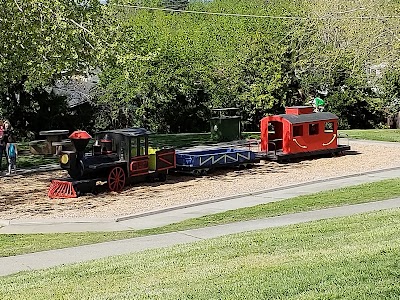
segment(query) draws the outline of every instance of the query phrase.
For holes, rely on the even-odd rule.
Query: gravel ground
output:
[[[109,218],[148,211],[181,204],[197,202],[210,199],[263,190],[275,187],[314,180],[352,174],[385,168],[400,166],[400,149],[399,145],[371,144],[363,142],[351,141],[352,150],[345,156],[307,160],[296,163],[280,165],[272,162],[262,162],[250,169],[240,170],[219,170],[205,177],[197,177],[177,175],[170,175],[165,183],[149,183],[127,187],[121,194],[106,192],[96,195],[88,195],[72,199],[49,199],[47,195],[50,179],[64,177],[66,172],[58,171],[27,175],[21,175],[0,178],[0,219],[25,219],[72,218]]]

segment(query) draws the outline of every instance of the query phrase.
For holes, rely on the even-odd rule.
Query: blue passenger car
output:
[[[189,172],[197,175],[202,173],[203,174],[207,173],[208,170],[219,167],[240,166],[246,167],[259,161],[256,157],[255,153],[249,150],[229,148],[215,148],[211,149],[199,150],[197,149],[176,151],[176,166],[177,170]]]

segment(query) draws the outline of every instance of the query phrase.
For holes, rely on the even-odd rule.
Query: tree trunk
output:
[[[395,118],[395,120],[396,128],[399,129],[400,127],[400,112],[398,112]]]

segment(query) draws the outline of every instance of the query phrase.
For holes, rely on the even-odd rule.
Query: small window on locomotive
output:
[[[138,156],[137,147],[137,138],[131,138],[131,156],[133,157]]]
[[[148,155],[148,150],[146,146],[146,137],[141,137],[139,138],[140,146],[140,155]]]
[[[325,122],[325,127],[324,132],[327,133],[333,133],[334,131],[334,123],[332,122]]]
[[[314,124],[309,124],[309,135],[318,135],[319,133],[319,124],[317,123],[312,123]]]
[[[293,128],[293,135],[294,137],[299,136],[303,136],[303,125],[294,125]]]

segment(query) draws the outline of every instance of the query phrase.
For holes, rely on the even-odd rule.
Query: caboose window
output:
[[[271,134],[275,134],[275,128],[274,124],[270,123],[268,123],[268,133]]]
[[[327,133],[333,133],[334,129],[334,123],[332,122],[325,122],[325,128],[324,132]]]
[[[309,135],[318,135],[319,133],[319,124],[317,123],[313,123],[315,124],[309,124]]]
[[[293,135],[294,137],[299,136],[303,136],[303,126],[301,125],[295,125],[297,126],[293,126]]]

